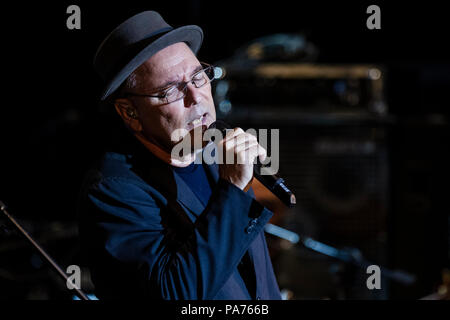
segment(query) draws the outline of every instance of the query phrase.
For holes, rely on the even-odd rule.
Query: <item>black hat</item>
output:
[[[100,100],[104,100],[119,87],[128,76],[143,63],[157,52],[173,44],[180,42],[185,42],[191,49],[196,54],[201,46],[203,38],[203,33],[200,27],[193,25],[183,26],[175,29],[166,23],[159,13],[152,11],[145,11],[134,16],[126,20],[116,28],[106,37],[97,50],[94,60],[94,68],[100,75],[107,84]]]

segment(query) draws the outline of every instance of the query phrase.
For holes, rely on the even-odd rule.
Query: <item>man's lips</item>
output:
[[[207,114],[207,112],[203,114],[194,119],[187,123],[188,130],[189,129],[191,129],[201,125],[205,125],[207,121],[208,112]]]

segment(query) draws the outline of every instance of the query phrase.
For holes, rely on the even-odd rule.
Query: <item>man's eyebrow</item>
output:
[[[169,81],[164,84],[153,89],[152,91],[155,92],[161,91],[170,87],[178,83],[178,81],[172,80],[170,81]]]
[[[163,84],[164,85],[159,86],[153,90],[151,90],[155,92],[160,91],[169,88],[169,87],[174,85],[180,82],[176,80],[170,80]],[[192,76],[196,73],[202,70],[203,68],[203,66],[202,65],[198,65],[191,73],[190,76]]]
[[[202,67],[204,66],[200,65],[198,66],[191,72],[191,76],[192,76],[196,73],[202,70],[204,68]]]

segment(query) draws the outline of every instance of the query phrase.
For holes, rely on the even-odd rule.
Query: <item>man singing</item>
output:
[[[198,60],[196,56],[203,39],[203,31],[197,26],[185,26],[173,29],[156,11],[146,11],[129,18],[110,33],[101,44],[95,56],[94,66],[107,85],[101,100],[109,100],[123,121],[130,137],[126,147],[106,153],[96,167],[90,171],[81,193],[80,212],[80,232],[82,247],[90,269],[96,296],[100,299],[154,298],[159,299],[225,299],[229,300],[280,299],[280,293],[274,274],[263,230],[272,213],[256,201],[251,186],[253,175],[253,162],[257,157],[263,161],[267,153],[258,143],[255,137],[239,128],[232,129],[217,145],[220,150],[233,153],[235,159],[247,159],[246,163],[215,164],[195,163],[195,154],[182,158],[172,157],[172,149],[180,140],[174,140],[172,135],[178,128],[191,132],[200,127],[207,128],[217,119],[210,84],[214,77],[214,68]]]

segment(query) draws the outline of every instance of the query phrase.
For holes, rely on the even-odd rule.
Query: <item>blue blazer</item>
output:
[[[273,214],[257,202],[251,189],[246,193],[218,176],[218,165],[205,165],[206,172],[214,183],[211,197],[206,208],[193,192],[171,167],[155,157],[140,142],[134,141],[124,150],[106,153],[96,167],[89,172],[81,193],[79,211],[82,250],[94,284],[96,296],[101,299],[137,299],[148,298],[171,299],[217,299],[236,300],[259,299],[281,299],[264,236],[263,228]]]

